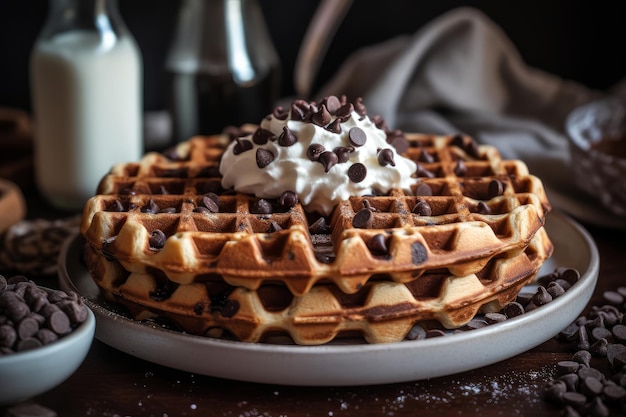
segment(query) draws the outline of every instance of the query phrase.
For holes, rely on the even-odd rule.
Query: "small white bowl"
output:
[[[94,337],[96,321],[93,312],[87,307],[88,314],[87,319],[70,333],[49,344],[30,350],[8,354],[0,356],[0,405],[6,405],[19,402],[45,392],[60,384],[75,372],[82,363],[88,353]]]
[[[605,152],[601,146],[602,142],[619,139],[619,145],[613,144],[613,149],[626,143],[626,99],[615,97],[608,97],[579,106],[570,113],[566,120],[565,126],[569,141],[573,179],[576,186],[597,200],[599,204],[618,216],[626,216],[626,159],[623,155],[624,149],[620,149],[620,154]]]

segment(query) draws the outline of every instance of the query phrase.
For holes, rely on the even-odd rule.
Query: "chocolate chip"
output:
[[[40,328],[37,333],[36,335],[37,339],[39,339],[43,345],[46,345],[55,341],[59,339],[59,336],[51,330],[47,328]]]
[[[456,176],[461,177],[465,176],[467,172],[467,167],[463,161],[461,160],[459,160],[456,165],[454,169],[454,172]]]
[[[270,151],[266,149],[262,148],[258,148],[256,152],[256,162],[257,166],[261,169],[264,168],[272,162],[273,162],[274,158],[274,154]]]
[[[505,184],[500,181],[496,179],[494,179],[489,182],[488,187],[488,199],[494,198],[495,197],[500,196],[504,193],[505,185]]]
[[[451,146],[455,146],[461,149],[464,149],[465,147],[464,139],[462,135],[460,134],[454,134],[450,139],[449,145]]]
[[[281,146],[288,147],[293,145],[297,142],[297,138],[293,132],[286,126],[284,126],[282,132],[278,138],[278,144]]]
[[[220,199],[219,195],[213,192],[208,192],[203,195],[203,196],[201,200],[201,204],[209,209],[214,212],[218,212],[219,211]]]
[[[40,340],[35,337],[29,337],[29,338],[18,340],[16,343],[16,351],[21,352],[37,348],[42,346],[42,344]]]
[[[346,146],[348,147],[337,147],[333,149],[333,152],[337,155],[338,159],[338,163],[344,163],[348,161],[350,156],[350,153],[354,152],[355,148],[351,146]]]
[[[475,317],[475,318],[472,319],[463,327],[469,330],[474,330],[486,327],[488,324],[486,320],[482,320]]]
[[[367,208],[363,208],[356,213],[352,219],[352,223],[353,227],[358,228],[368,228],[372,225],[374,217],[373,211]]]
[[[341,122],[340,118],[336,118],[336,119],[326,126],[326,130],[327,130],[332,133],[338,134],[342,133]]]
[[[327,234],[330,232],[330,228],[327,223],[325,218],[323,217],[319,217],[313,224],[309,226],[309,232],[312,234]]]
[[[58,306],[60,306],[61,310],[66,313],[70,321],[71,326],[84,322],[87,318],[87,311],[83,304],[81,299],[76,299],[76,300],[68,298],[57,303]]]
[[[419,156],[418,157],[418,161],[426,163],[430,163],[434,162],[434,157],[425,149],[421,151]]]
[[[411,246],[411,252],[412,264],[419,265],[425,262],[428,258],[428,253],[426,249],[422,243],[416,240]]]
[[[354,106],[350,103],[345,103],[347,104],[343,104],[335,113],[335,116],[339,119],[343,121],[343,120],[347,120],[351,115],[354,110]]]
[[[543,286],[538,286],[537,291],[531,300],[535,305],[540,306],[548,303],[552,301],[552,297],[550,295]]]
[[[580,366],[577,372],[576,372],[581,380],[582,380],[589,377],[596,379],[600,381],[604,381],[605,379],[604,374],[596,368],[592,368],[587,366]]]
[[[34,285],[29,285],[24,292],[24,299],[30,307],[31,311],[38,311],[45,306],[48,302],[48,294],[43,289],[39,288]]]
[[[407,341],[408,340],[422,340],[426,338],[426,331],[422,326],[418,325],[414,325],[411,329],[406,336]]]
[[[429,204],[425,200],[421,199],[417,199],[415,205],[412,210],[412,213],[417,214],[421,216],[431,216],[432,214],[432,210]]]
[[[507,316],[501,313],[496,313],[492,312],[490,313],[486,313],[484,316],[488,324],[493,324],[502,322],[506,320]]]
[[[566,384],[568,392],[569,391],[576,391],[576,389],[578,385],[580,379],[576,373],[572,372],[573,373],[568,373],[563,375],[558,378],[562,381]]]
[[[290,209],[298,204],[298,198],[297,194],[291,191],[284,191],[279,198],[279,203],[285,210],[289,210]]]
[[[445,336],[445,331],[444,331],[441,329],[429,329],[426,333],[426,338],[442,337]]]
[[[233,153],[234,155],[238,155],[249,150],[253,148],[253,145],[251,141],[239,138],[235,139],[236,143],[233,148]]]
[[[434,178],[436,175],[432,172],[423,167],[420,163],[416,163],[416,176],[421,177],[430,178]]]
[[[606,405],[605,405],[600,397],[594,397],[591,401],[591,403],[587,405],[586,409],[589,416],[596,417],[609,417],[610,413]]]
[[[579,271],[573,268],[563,267],[558,267],[555,271],[558,277],[565,280],[571,285],[575,284],[580,278],[580,274]]]
[[[562,381],[558,380],[553,380],[547,384],[545,392],[545,396],[547,400],[556,404],[562,404],[562,397],[563,393],[567,392],[567,388],[566,384]]]
[[[603,387],[602,393],[607,401],[613,403],[618,403],[626,398],[626,389],[621,386],[614,384],[608,384]]]
[[[283,228],[275,221],[271,221],[270,224],[269,229],[268,227],[267,233],[274,233],[283,230]]]
[[[405,136],[401,131],[395,131],[387,133],[386,142],[393,146],[399,154],[403,154],[408,150],[410,146],[409,142]]]
[[[0,327],[0,346],[8,347],[12,347],[17,340],[17,333],[13,325],[7,324],[2,324]]]
[[[432,188],[427,184],[423,182],[419,183],[416,189],[415,194],[417,196],[431,196],[433,195]]]
[[[331,116],[329,112],[324,104],[322,104],[318,111],[313,114],[311,118],[311,122],[316,125],[319,126],[323,127],[327,125],[331,122]]]
[[[590,349],[590,345],[587,330],[585,326],[580,326],[577,331],[578,336],[578,340],[577,349],[580,350],[588,350]]]
[[[348,172],[348,176],[351,181],[355,183],[359,183],[365,179],[367,174],[367,169],[365,165],[361,163],[354,163],[349,167]]]
[[[591,336],[593,340],[597,340],[601,339],[612,340],[612,334],[610,330],[604,327],[596,327],[591,330]]]
[[[150,237],[149,240],[149,245],[152,249],[156,249],[158,250],[163,248],[165,244],[167,238],[165,234],[162,230],[158,229],[157,229],[152,232]]]
[[[307,157],[312,161],[316,161],[318,160],[320,155],[325,151],[325,147],[323,145],[319,144],[311,144],[307,149]]]
[[[276,106],[278,107],[275,107],[272,113],[273,117],[279,120],[286,120],[289,114],[288,110],[281,106]]]
[[[386,241],[386,236],[380,233],[378,233],[370,238],[367,243],[368,249],[375,255],[380,255],[380,256],[388,254],[388,247]]]
[[[28,315],[30,311],[29,307],[24,301],[20,300],[18,296],[14,295],[15,296],[7,296],[0,298],[0,306],[4,309],[6,316],[14,322],[18,322]],[[5,292],[1,295],[11,294],[15,294],[10,292]]]
[[[576,373],[578,370],[580,366],[581,365],[577,362],[569,360],[565,360],[563,361],[559,361],[557,364],[557,369],[558,375],[563,375],[571,373]]]
[[[112,212],[124,212],[125,210],[122,204],[119,200],[115,200],[111,205],[107,207],[107,211]]]
[[[616,341],[622,343],[622,344],[626,343],[626,326],[621,324],[618,324],[612,327],[612,333],[615,338]]]
[[[602,294],[604,299],[604,300],[613,305],[619,306],[623,304],[625,299],[623,295],[616,291],[606,291]]]
[[[328,173],[331,168],[338,163],[338,157],[336,153],[329,151],[324,151],[319,155],[318,160],[324,167],[325,174],[326,173]]]
[[[310,104],[304,100],[295,100],[291,105],[291,120],[300,121],[307,121],[311,118]]]
[[[250,212],[254,214],[270,214],[273,212],[271,204],[266,200],[264,199],[258,199],[252,204],[250,208]]]
[[[470,138],[466,141],[462,134],[455,134],[450,141],[450,146],[456,146],[465,151],[469,155],[475,158],[479,158],[479,148],[477,143],[474,139]]]
[[[348,138],[351,145],[358,147],[362,146],[366,143],[367,139],[367,136],[365,132],[361,128],[357,127],[354,127],[349,130],[348,134]]]
[[[39,329],[39,324],[34,318],[30,317],[26,317],[18,323],[16,328],[17,334],[20,339],[26,339],[35,335]]]
[[[572,360],[578,362],[578,363],[587,366],[589,368],[592,355],[587,351],[585,350],[579,350],[572,356]]]
[[[479,146],[477,142],[473,139],[471,138],[467,143],[465,149],[466,153],[472,157],[475,158],[479,158],[480,156]]]
[[[387,148],[388,149],[382,149],[378,154],[378,161],[379,165],[384,167],[388,165],[395,166],[394,155],[393,151],[392,150]]]
[[[63,335],[67,333],[71,330],[70,325],[70,320],[66,313],[60,310],[53,313],[47,317],[47,323],[48,327],[58,335]]]
[[[362,117],[366,115],[367,113],[367,109],[365,105],[364,105],[361,97],[356,98],[356,99],[354,103],[354,108],[357,114]]]
[[[616,343],[607,346],[607,359],[611,365],[618,369],[626,363],[626,345]]]
[[[332,95],[324,98],[322,102],[325,106],[330,114],[333,115],[338,111],[341,106],[342,105],[340,101],[336,96]]]
[[[383,119],[381,115],[377,115],[370,117],[370,119],[378,129],[380,129],[386,131],[387,129],[386,121]]]
[[[586,396],[580,393],[573,391],[569,391],[564,393],[563,392],[562,398],[564,403],[568,405],[573,405],[571,406],[578,407],[584,405],[586,402]]]
[[[141,212],[149,214],[157,214],[160,210],[157,204],[151,199],[150,199],[146,205],[145,205],[141,208]]]
[[[559,283],[555,282],[550,282],[546,288],[547,292],[550,294],[553,299],[558,297],[564,294],[565,290]]]
[[[252,139],[255,144],[262,145],[266,144],[270,139],[274,136],[272,132],[263,128],[259,127],[258,127],[254,133],[252,137]]]
[[[515,317],[522,315],[524,312],[524,307],[518,302],[514,301],[510,303],[509,303],[503,307],[502,311],[509,319]]]
[[[487,204],[483,201],[479,201],[476,206],[476,209],[475,209],[477,213],[485,215],[488,215],[492,213],[492,211],[488,204]]]

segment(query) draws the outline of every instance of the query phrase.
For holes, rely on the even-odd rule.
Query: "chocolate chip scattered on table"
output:
[[[556,366],[557,373],[554,379],[548,383],[544,392],[546,400],[563,408],[563,415],[572,417],[579,416],[609,416],[612,412],[623,416],[626,412],[626,321],[626,287],[621,287],[613,291],[607,291],[602,295],[606,304],[591,306],[588,313],[582,316],[559,333],[558,340],[568,344],[573,352],[572,359],[558,362]]]

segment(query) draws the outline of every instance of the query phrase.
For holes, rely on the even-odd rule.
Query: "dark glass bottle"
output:
[[[199,134],[219,134],[226,126],[260,122],[263,117],[272,111],[280,93],[280,63],[268,33],[262,13],[257,0],[184,0],[179,14],[175,36],[170,49],[166,65],[170,78],[170,110],[172,118],[173,141],[178,142]]]

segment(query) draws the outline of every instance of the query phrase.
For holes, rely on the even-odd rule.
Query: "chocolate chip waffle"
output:
[[[268,284],[253,290],[229,285],[206,277],[187,284],[173,283],[157,270],[138,272],[127,272],[117,260],[107,259],[93,247],[88,245],[85,253],[92,275],[106,297],[127,307],[136,319],[167,318],[184,331],[194,334],[233,337],[237,340],[249,342],[265,341],[269,336],[288,335],[296,344],[313,345],[326,343],[343,336],[360,336],[368,343],[401,342],[415,325],[427,328],[438,322],[449,328],[457,328],[466,324],[478,313],[496,312],[514,299],[522,287],[534,278],[544,261],[551,255],[553,247],[544,229],[540,228],[527,247],[515,254],[499,255],[490,259],[479,272],[458,277],[444,270],[427,272],[418,279],[403,283],[395,282],[380,277],[370,280],[354,294],[345,294],[335,284],[325,283],[317,284],[304,295],[293,296],[285,286]]]
[[[136,163],[117,165],[100,183],[98,194],[86,204],[81,229],[90,247],[105,257],[119,261],[124,270],[138,274],[150,274],[158,271],[174,284],[183,286],[206,280],[222,281],[231,286],[254,290],[269,284],[285,285],[294,295],[305,295],[318,283],[332,283],[345,293],[357,293],[371,280],[381,276],[400,284],[416,280],[424,274],[442,270],[456,276],[468,276],[482,271],[492,258],[522,252],[542,226],[550,207],[539,179],[529,174],[524,162],[502,160],[496,148],[477,145],[471,138],[460,136],[407,135],[408,143],[405,154],[419,165],[410,191],[395,189],[384,195],[375,194],[349,198],[338,205],[329,217],[309,213],[288,194],[276,199],[266,200],[222,188],[218,168],[220,158],[228,141],[228,136],[197,137],[180,145],[168,156],[152,153]],[[243,131],[254,132],[255,126],[244,126]]]

